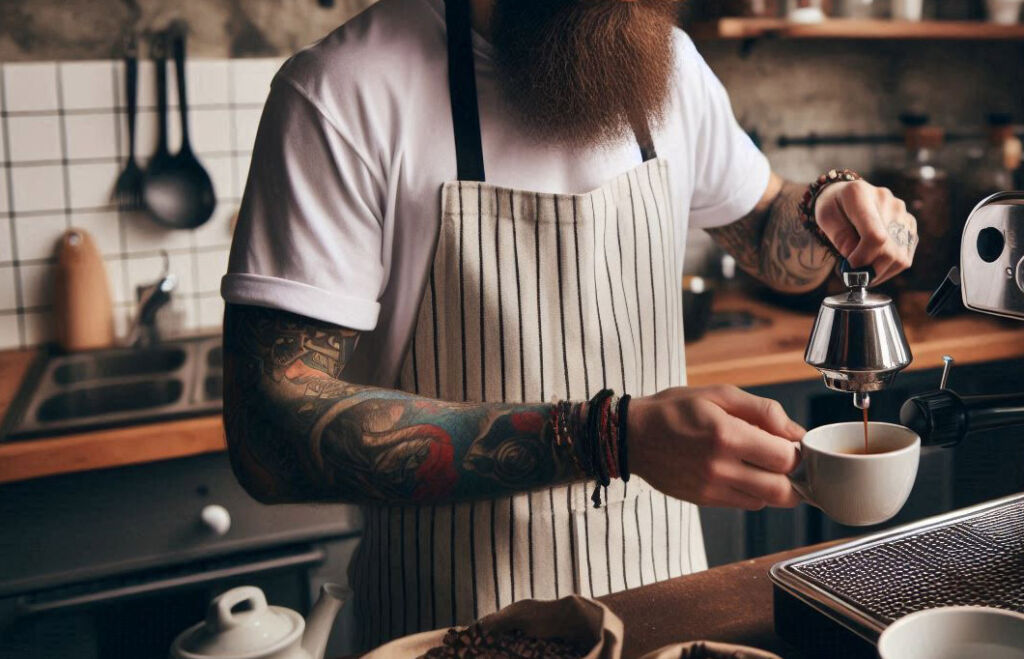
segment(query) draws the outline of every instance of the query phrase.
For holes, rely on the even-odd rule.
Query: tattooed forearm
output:
[[[579,478],[570,458],[550,439],[550,404],[451,403],[423,398],[404,392],[351,384],[341,376],[358,340],[358,333],[290,313],[254,307],[230,305],[225,316],[225,424],[233,467],[240,481],[253,495],[265,501],[375,501],[420,503],[491,497]]]
[[[745,217],[726,226],[708,230],[715,242],[734,257],[744,270],[776,289],[787,292],[801,292],[815,288],[827,277],[834,262],[832,254],[804,226],[797,206],[806,187],[773,178],[772,184],[777,191],[766,205],[761,205]]]

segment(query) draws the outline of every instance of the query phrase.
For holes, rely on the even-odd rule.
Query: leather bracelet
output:
[[[802,216],[804,227],[838,258],[842,258],[836,248],[821,229],[815,218],[815,204],[822,191],[831,184],[842,182],[850,182],[863,179],[860,175],[851,169],[831,169],[810,183],[798,205],[798,210]]]

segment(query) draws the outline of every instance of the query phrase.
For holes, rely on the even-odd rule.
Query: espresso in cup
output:
[[[790,477],[794,488],[809,503],[816,506],[836,522],[851,526],[863,526],[881,523],[895,516],[904,505],[916,479],[920,450],[920,437],[910,429],[896,424],[873,422],[868,423],[869,446],[866,454],[864,444],[864,428],[861,421],[826,425],[810,430],[800,442],[801,464]]]

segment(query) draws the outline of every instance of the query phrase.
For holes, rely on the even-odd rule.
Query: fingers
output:
[[[764,509],[767,505],[763,500],[727,486],[711,488],[698,504],[700,505],[718,507],[737,508],[749,511],[756,511]]]
[[[820,209],[819,225],[836,247],[854,267],[872,266],[876,272],[875,283],[881,283],[900,273],[911,265],[917,244],[916,220],[907,210],[905,203],[885,188],[873,186],[863,181],[856,181],[842,188],[835,197],[835,204],[826,205]]]
[[[717,465],[719,482],[729,486],[737,491],[774,507],[792,507],[798,504],[801,500],[799,496],[794,490],[788,478],[784,475],[767,471],[744,463],[728,461]]]
[[[858,234],[858,241],[854,249],[846,256],[852,267],[863,267],[874,264],[885,249],[888,239],[874,190],[870,185],[861,181],[857,181],[843,189],[837,197],[837,202],[847,219]]]
[[[798,466],[799,459],[794,442],[771,434],[757,427],[738,419],[734,419],[731,425],[732,444],[735,457],[751,465],[779,474],[787,474]]]
[[[853,225],[849,222],[838,204],[821,204],[816,210],[818,225],[829,240],[843,256],[848,256],[858,244],[859,237]]]
[[[727,413],[762,429],[773,435],[793,440],[800,440],[807,431],[789,418],[781,404],[776,400],[756,396],[733,386],[721,386],[708,388],[708,397]]]

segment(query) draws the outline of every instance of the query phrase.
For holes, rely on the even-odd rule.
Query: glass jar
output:
[[[787,20],[797,23],[816,23],[825,20],[825,4],[824,0],[786,0],[786,16]]]

